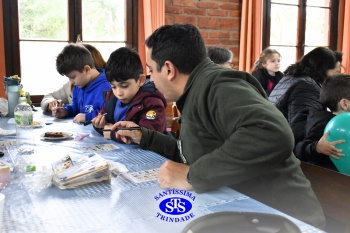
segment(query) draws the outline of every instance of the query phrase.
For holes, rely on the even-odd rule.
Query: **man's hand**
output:
[[[328,136],[330,132],[326,132],[318,142],[316,146],[316,151],[319,153],[321,153],[329,156],[335,159],[339,160],[339,156],[341,157],[345,155],[343,153],[342,155],[342,150],[340,149],[335,148],[335,145],[338,144],[345,142],[345,140],[339,140],[331,142],[327,141],[327,136]],[[348,156],[350,156],[349,154]]]
[[[116,131],[116,136],[119,135],[121,139],[124,143],[129,144],[134,143],[139,144],[142,136],[142,131],[140,130],[120,130]],[[120,127],[126,128],[139,126],[133,122],[129,121],[120,121],[116,123],[111,127],[111,130],[115,130]]]
[[[159,168],[158,175],[158,182],[161,188],[166,189],[173,189],[188,190],[192,190],[192,185],[187,182],[187,175],[189,171],[190,167],[189,166],[184,164],[171,161],[167,161]]]

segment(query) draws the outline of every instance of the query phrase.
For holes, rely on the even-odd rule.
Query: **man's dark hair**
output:
[[[118,82],[123,82],[131,78],[135,79],[137,82],[140,74],[143,74],[143,69],[141,60],[138,53],[134,49],[127,47],[122,47],[112,52],[107,62],[105,73],[108,81],[111,82],[115,81]]]
[[[333,112],[338,111],[338,104],[340,100],[344,98],[350,100],[350,75],[346,74],[336,74],[327,78],[324,82],[321,89],[320,96],[320,100],[321,104],[327,107]]]
[[[77,71],[81,72],[83,71],[85,66],[87,65],[91,67],[91,68],[95,68],[95,64],[91,54],[88,49],[83,46],[84,45],[75,44],[71,43],[73,44],[66,45],[59,55],[57,56],[56,61],[56,69],[60,75],[66,75],[69,73],[73,71]]]
[[[181,73],[186,74],[190,74],[196,66],[206,58],[206,48],[202,37],[199,31],[195,26],[188,24],[174,24],[172,25],[166,25],[159,28],[153,32],[151,36],[146,39],[145,43],[147,47],[152,49],[151,58],[156,62],[157,66],[157,71],[159,72],[166,61],[169,61],[173,63]]]

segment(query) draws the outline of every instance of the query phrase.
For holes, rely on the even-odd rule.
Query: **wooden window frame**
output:
[[[306,19],[306,0],[299,0],[298,5],[299,6],[298,13],[299,17],[298,18],[297,34],[296,55],[297,60],[301,58],[304,54],[305,39]],[[330,28],[329,43],[328,47],[333,50],[337,50],[338,34],[338,24],[339,4],[339,0],[331,0],[330,3]],[[263,29],[262,48],[266,48],[270,46],[271,18],[271,0],[264,0],[263,7]]]
[[[20,58],[20,47],[19,28],[18,5],[18,0],[3,0],[3,11],[4,33],[4,38],[5,58],[6,76],[17,74],[21,77]],[[135,48],[138,48],[138,0],[126,0],[126,44],[130,45]],[[68,19],[69,17],[68,43],[77,41],[77,35],[82,35],[82,0],[68,0]],[[31,98],[34,105],[39,107],[43,95],[32,95]]]

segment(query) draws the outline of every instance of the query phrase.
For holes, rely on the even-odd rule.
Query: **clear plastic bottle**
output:
[[[34,148],[33,125],[33,114],[31,106],[27,103],[27,101],[26,97],[20,97],[19,100],[19,104],[15,107],[14,112],[14,117],[16,125],[16,138],[17,154],[30,154],[34,152]]]

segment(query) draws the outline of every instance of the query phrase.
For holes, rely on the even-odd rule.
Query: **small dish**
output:
[[[45,133],[40,135],[40,137],[46,140],[62,140],[70,138],[73,134],[68,132],[47,132]],[[54,136],[45,136],[46,133],[54,134],[58,134]]]
[[[38,128],[43,127],[43,123],[37,121],[33,121],[33,128]]]

